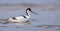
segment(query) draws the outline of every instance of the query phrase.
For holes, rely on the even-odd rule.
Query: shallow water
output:
[[[60,31],[60,18],[59,20],[60,16],[59,13],[60,15],[60,10],[59,9],[55,10],[40,10],[37,8],[35,9],[32,7],[31,8],[33,9],[31,10],[40,14],[36,14],[30,13],[31,15],[30,23],[28,24],[29,23],[24,24],[26,23],[3,23],[7,21],[6,19],[12,17],[19,16],[20,15],[24,15],[25,13],[25,11],[27,7],[25,8],[23,7],[19,9],[20,5],[19,7],[17,6],[18,7],[15,6],[11,7],[13,6],[10,6],[6,7],[4,9],[4,6],[1,10],[0,8],[0,31]],[[36,9],[37,9],[38,9],[37,11]]]

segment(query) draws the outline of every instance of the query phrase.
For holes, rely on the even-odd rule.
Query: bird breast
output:
[[[28,16],[27,15],[25,19],[23,16],[18,16],[20,17],[10,18],[9,17],[9,21],[14,22],[23,22],[28,21],[30,17]]]

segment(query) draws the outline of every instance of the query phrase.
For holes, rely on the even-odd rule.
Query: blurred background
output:
[[[0,24],[0,31],[60,31],[60,0],[0,0]],[[27,8],[31,8],[32,10],[33,11],[38,13],[40,14],[34,14],[30,13],[31,15],[31,19],[30,20],[31,24],[27,25],[25,23],[25,25],[13,23],[7,24],[1,24],[4,22],[1,22],[2,21],[8,21],[4,19],[6,19],[12,17],[18,16],[21,15],[25,15],[26,14],[25,11]]]
[[[19,11],[17,12],[24,10],[26,10],[26,8],[32,8],[32,10],[39,11],[44,11],[42,10],[47,11],[45,10],[50,11],[52,11],[58,9],[60,9],[60,0],[0,0],[0,12],[3,12],[1,13],[0,14],[1,17],[5,17],[5,15],[9,17],[10,16],[12,16],[10,15],[15,13],[14,12],[15,11]],[[6,14],[2,16],[1,14]],[[10,11],[14,11],[12,12]],[[18,12],[18,14],[19,14],[19,13]],[[10,13],[10,14],[9,14],[9,13]]]

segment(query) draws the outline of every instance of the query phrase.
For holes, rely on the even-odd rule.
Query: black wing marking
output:
[[[27,17],[23,15],[19,15],[22,16],[25,18]]]
[[[27,17],[23,15],[19,15],[22,16],[25,18]],[[13,16],[12,19],[16,20],[15,16],[14,18]]]
[[[15,17],[11,18],[16,20],[16,18]]]
[[[27,17],[23,15],[24,19],[25,18]]]

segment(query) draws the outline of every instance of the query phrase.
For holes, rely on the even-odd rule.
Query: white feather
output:
[[[9,18],[9,21],[14,22],[23,22],[28,21],[30,17],[28,16],[27,15],[25,19],[23,16],[18,16],[20,17],[15,17],[16,19]]]
[[[13,22],[22,22],[29,21],[30,17],[29,11],[30,12],[28,9],[27,11],[26,11],[28,15],[23,15],[27,18],[25,18],[22,16],[14,17],[17,19],[9,18],[8,21]]]

